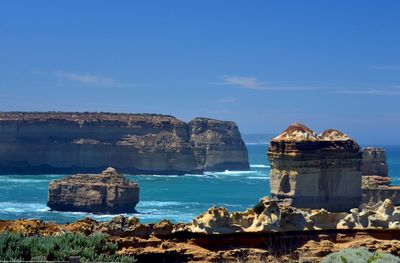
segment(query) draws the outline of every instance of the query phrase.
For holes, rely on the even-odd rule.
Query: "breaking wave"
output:
[[[259,164],[253,164],[249,166],[252,168],[270,168],[270,166],[269,165]]]
[[[7,213],[14,213],[35,212],[42,212],[49,211],[49,206],[48,208],[46,204],[40,203],[30,203],[10,202],[0,202],[0,212]]]

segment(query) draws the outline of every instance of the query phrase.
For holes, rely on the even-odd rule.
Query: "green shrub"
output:
[[[400,258],[387,253],[371,252],[365,247],[355,248],[345,249],[341,251],[331,254],[325,257],[322,261],[322,263],[400,263]]]
[[[117,244],[108,241],[106,236],[101,234],[96,234],[87,236],[80,234],[67,233],[60,236],[51,236],[43,237],[37,236],[33,237],[29,237],[19,233],[4,232],[0,234],[0,260],[5,261],[14,261],[18,260],[25,261],[68,261],[69,256],[79,256],[82,262],[111,262],[135,262],[134,258],[116,254],[117,250]]]

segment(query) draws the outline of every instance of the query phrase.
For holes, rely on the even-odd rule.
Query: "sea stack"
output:
[[[361,197],[361,181],[362,177],[361,168],[361,159],[362,155],[359,145],[352,139],[345,134],[339,131],[331,129],[325,131],[318,136],[315,132],[304,125],[295,122],[279,135],[271,140],[267,153],[271,165],[270,180],[271,195],[280,199],[286,199],[290,200],[293,206],[297,207],[318,209],[322,208],[332,211],[345,211],[359,206]]]
[[[109,167],[100,174],[78,174],[66,177],[60,180],[54,180],[49,184],[48,195],[48,201],[47,205],[53,210],[62,211],[74,211],[98,213],[108,213],[112,214],[119,213],[132,213],[136,212],[135,207],[139,200],[139,188],[137,184],[127,179],[113,168]]]
[[[98,113],[51,112],[0,112],[0,174],[51,174],[99,173],[110,165],[122,173],[133,174],[165,174],[182,175],[188,173],[201,173],[205,171],[243,170],[249,170],[247,149],[242,139],[237,126],[234,122],[217,120],[205,118],[197,118],[188,123],[182,121],[172,116],[155,114]]]
[[[363,176],[362,181],[362,188],[376,188],[385,187],[390,184],[390,179],[388,176],[388,169],[386,161],[386,153],[384,149],[379,147],[367,147],[363,148],[362,155],[362,164],[361,168]]]

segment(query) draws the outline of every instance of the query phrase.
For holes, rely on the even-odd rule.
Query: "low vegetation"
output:
[[[370,252],[367,248],[364,247],[360,248],[352,248],[343,250],[329,255],[322,260],[322,263],[400,263],[400,258],[387,253],[377,252]]]
[[[82,262],[136,262],[133,257],[122,256],[117,254],[117,245],[107,240],[107,236],[100,234],[96,234],[88,236],[80,234],[67,233],[59,236],[49,236],[45,237],[37,236],[30,237],[19,233],[4,232],[0,234],[0,261],[68,261],[70,256],[79,256]]]

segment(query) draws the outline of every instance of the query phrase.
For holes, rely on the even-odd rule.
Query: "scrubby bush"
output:
[[[322,261],[322,263],[400,263],[400,258],[387,253],[377,252],[371,252],[365,247],[360,248],[355,248],[345,249],[341,251],[331,254],[325,257]]]
[[[123,256],[116,254],[117,250],[117,244],[108,241],[106,236],[101,234],[96,234],[87,236],[80,234],[67,233],[59,236],[35,237],[29,237],[19,233],[4,232],[0,234],[0,260],[5,261],[68,261],[69,256],[79,256],[82,262],[130,262],[135,262],[134,258]]]

